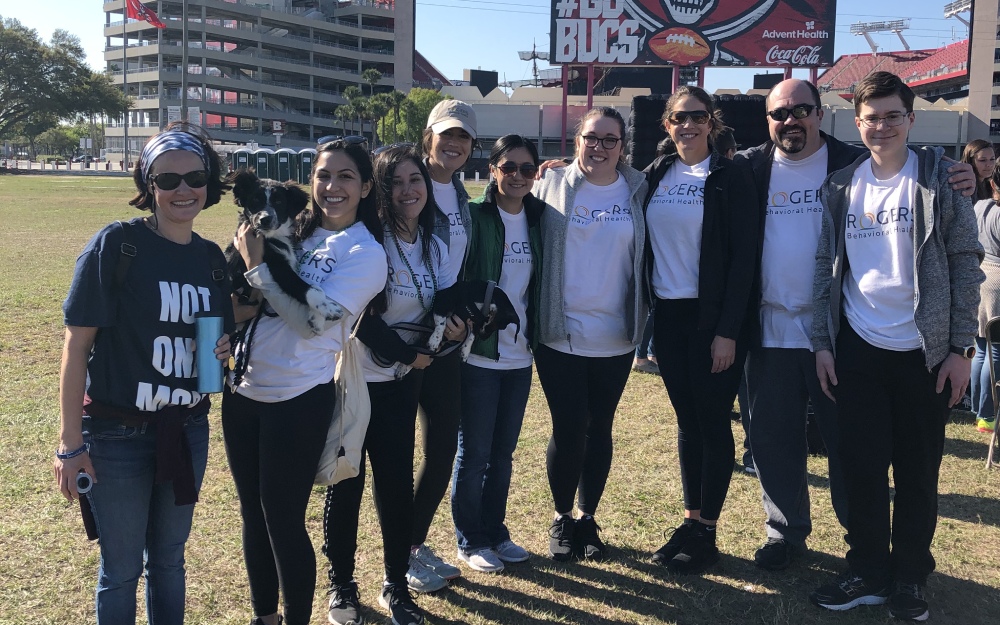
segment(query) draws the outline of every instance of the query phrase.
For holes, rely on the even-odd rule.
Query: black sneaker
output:
[[[670,531],[670,537],[665,544],[658,549],[652,556],[652,562],[659,565],[665,565],[679,553],[689,537],[693,535],[696,525],[695,523],[684,523]]]
[[[601,529],[592,516],[587,515],[577,520],[575,526],[573,540],[575,551],[580,557],[588,559],[597,560],[603,559],[606,550],[606,546],[600,538],[599,533]]]
[[[392,625],[422,625],[424,621],[424,616],[422,611],[414,602],[405,583],[399,584],[384,584],[378,603],[390,613]]]
[[[708,532],[699,522],[691,535],[685,542],[678,553],[672,559],[667,562],[666,567],[670,572],[680,574],[693,574],[700,573],[719,560],[719,553],[715,543],[714,530]]]
[[[567,561],[572,557],[574,536],[576,522],[570,515],[565,515],[553,521],[549,529],[549,551],[550,555],[554,560],[561,561]]]
[[[755,564],[760,568],[771,571],[777,571],[786,569],[791,563],[793,559],[801,553],[802,549],[792,544],[781,538],[768,538],[767,542],[755,552],[754,559]]]
[[[905,584],[896,582],[888,599],[888,608],[891,615],[897,619],[915,621],[926,621],[929,616],[928,604],[924,597],[920,584]]]
[[[359,595],[357,583],[352,581],[341,586],[333,586],[328,593],[330,597],[329,601],[328,620],[333,625],[364,625],[364,619],[361,613]]]
[[[827,609],[837,611],[843,611],[851,609],[859,605],[880,605],[885,604],[889,595],[888,586],[869,584],[858,575],[849,572],[836,582],[819,587],[810,594],[810,601],[815,605]]]

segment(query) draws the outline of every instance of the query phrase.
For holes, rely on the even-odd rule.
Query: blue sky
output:
[[[531,78],[531,64],[518,60],[518,51],[531,49],[534,41],[540,50],[548,50],[550,0],[511,0],[501,3],[484,0],[417,0],[416,48],[450,78],[461,79],[463,68],[497,70],[501,80],[522,80]],[[850,35],[849,29],[851,22],[912,18],[911,29],[904,34],[912,49],[933,48],[965,38],[968,30],[957,20],[943,18],[944,0],[916,0],[874,3],[869,0],[839,0],[835,45],[836,55],[869,51],[868,46],[863,37]],[[55,29],[62,28],[80,37],[92,67],[103,69],[103,2],[99,0],[49,0],[45,3],[12,1],[3,2],[0,15],[17,19],[47,40]],[[744,91],[752,86],[753,70],[710,69],[706,75],[706,87],[711,91],[720,88],[736,88]],[[876,42],[885,50],[903,49],[899,41],[892,33],[875,35]],[[876,4],[886,8],[886,12],[873,8]],[[905,7],[906,15],[898,14]]]

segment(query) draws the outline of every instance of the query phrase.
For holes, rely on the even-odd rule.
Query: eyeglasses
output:
[[[505,176],[513,176],[518,170],[524,178],[534,178],[539,168],[534,163],[522,163],[520,166],[510,160],[496,167]]]
[[[695,125],[702,125],[708,123],[712,115],[707,110],[697,110],[695,111],[677,111],[671,112],[667,119],[668,122],[674,125],[683,125],[689,118]]]
[[[799,104],[789,108],[777,108],[766,113],[773,120],[779,122],[784,122],[790,116],[796,119],[803,119],[809,116],[816,107],[815,105],[805,104]]]
[[[602,145],[604,149],[609,150],[614,149],[617,144],[621,141],[621,138],[612,136],[607,136],[602,138],[594,135],[586,135],[581,137],[584,143],[587,148],[596,148],[598,144]]]
[[[877,128],[881,122],[885,122],[888,127],[893,127],[901,125],[908,117],[909,113],[893,112],[885,116],[881,117],[874,115],[867,116],[860,118],[863,125],[869,128]]]
[[[170,173],[162,173],[154,175],[149,180],[160,189],[166,191],[174,190],[178,188],[182,180],[192,189],[201,188],[206,186],[208,182],[208,173],[203,170],[196,170],[184,174]]]
[[[398,148],[412,148],[415,144],[411,142],[401,142],[396,144],[382,146],[375,149],[373,153],[376,156],[382,153],[391,149]]]

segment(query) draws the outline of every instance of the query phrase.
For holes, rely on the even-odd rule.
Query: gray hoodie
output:
[[[948,181],[947,163],[942,162],[943,148],[913,148],[918,157],[918,188],[914,208],[914,316],[928,370],[947,358],[950,346],[963,348],[973,344],[977,329],[977,312],[979,300],[979,285],[985,277],[979,266],[983,258],[983,249],[979,242],[972,200],[951,189]],[[834,349],[840,324],[844,269],[847,261],[844,232],[850,201],[851,184],[855,171],[870,156],[865,154],[849,166],[829,175],[820,191],[824,210],[822,231],[817,251],[813,293],[814,305],[812,344],[815,351]]]
[[[548,170],[540,181],[535,183],[532,193],[546,204],[542,218],[544,260],[542,264],[539,321],[539,341],[544,344],[567,339],[572,345],[572,337],[568,337],[566,327],[564,290],[565,274],[565,247],[570,215],[575,204],[576,194],[586,179],[575,160],[568,167]],[[639,342],[648,312],[643,283],[644,273],[645,221],[643,215],[643,203],[647,188],[645,177],[642,173],[620,162],[617,167],[619,174],[624,178],[629,190],[632,219],[635,235],[635,249],[632,278],[627,292],[625,318],[628,337],[634,345]]]

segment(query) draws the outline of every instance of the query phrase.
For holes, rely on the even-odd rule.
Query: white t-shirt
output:
[[[498,208],[505,232],[504,253],[498,285],[510,299],[520,321],[520,332],[515,341],[516,327],[511,325],[498,333],[498,349],[500,357],[498,361],[474,354],[470,354],[467,363],[489,369],[511,370],[532,366],[532,356],[524,333],[527,328],[527,317],[528,291],[534,259],[531,252],[526,211],[512,215]]]
[[[904,351],[920,348],[921,344],[914,318],[915,309],[913,219],[913,208],[917,183],[917,155],[910,149],[908,159],[899,173],[887,180],[878,180],[873,173],[870,158],[859,166],[854,175],[851,190],[851,202],[845,230],[845,242],[849,270],[844,280],[844,312],[853,329],[870,344],[887,350]]]
[[[422,231],[413,244],[398,239],[399,249],[392,234],[386,232],[384,244],[388,262],[388,280],[387,284],[388,310],[380,316],[389,327],[400,322],[419,323],[431,323],[429,313],[433,306],[433,299],[437,290],[442,290],[455,283],[454,273],[451,269],[447,247],[437,236],[432,235],[430,267],[424,262],[422,247]],[[394,369],[380,367],[373,358],[371,350],[366,347],[363,366],[366,382],[381,382],[394,380]],[[408,344],[417,341],[425,342],[428,335],[401,330],[396,331]],[[434,252],[436,242],[438,253]],[[398,253],[402,250],[404,258]]]
[[[709,170],[710,157],[697,164],[689,166],[677,159],[668,169],[659,182],[646,210],[647,229],[653,253],[652,284],[655,295],[661,299],[686,299],[698,297],[700,255],[704,209],[704,186]]]
[[[464,261],[468,238],[465,225],[459,205],[457,190],[451,182],[443,184],[432,180],[434,198],[441,211],[447,216],[450,226],[450,239],[448,245],[449,256],[453,259],[453,269],[456,276],[461,269],[461,265]]]
[[[626,300],[633,275],[635,248],[635,236],[628,185],[620,175],[614,183],[602,187],[584,181],[576,195],[576,203],[570,215],[565,249],[564,302],[568,339],[547,343],[549,347],[561,352],[594,357],[620,356],[635,348],[626,329]]]
[[[334,376],[337,355],[341,351],[345,324],[350,328],[360,313],[385,284],[386,256],[381,246],[376,242],[363,223],[359,222],[342,231],[332,231],[319,228],[296,249],[299,276],[306,282],[320,287],[328,297],[341,305],[348,313],[343,319],[316,337],[304,339],[279,317],[261,316],[255,331],[251,347],[249,365],[237,393],[254,400],[267,403],[283,401],[297,396],[319,384],[329,382]],[[265,263],[247,273],[269,272]]]
[[[816,250],[822,226],[823,210],[819,195],[828,167],[828,150],[825,142],[818,151],[805,159],[794,161],[775,151],[769,183],[761,271],[762,287],[760,317],[762,346],[769,348],[811,349],[812,297]]]

